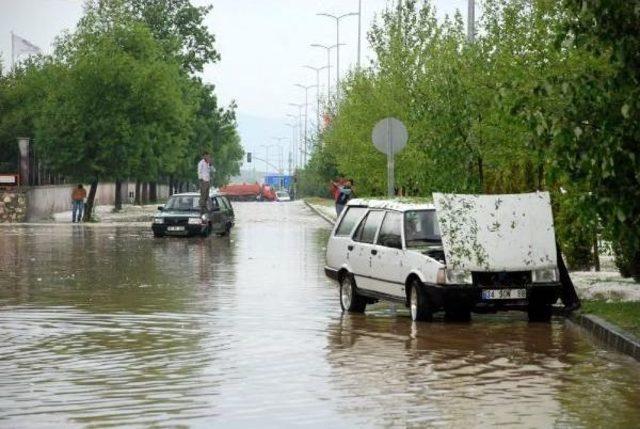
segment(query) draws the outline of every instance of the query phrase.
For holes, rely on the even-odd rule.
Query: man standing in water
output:
[[[200,210],[203,215],[207,210],[207,203],[209,196],[210,183],[211,167],[211,161],[209,153],[207,151],[203,151],[202,159],[198,162],[197,171],[200,187]]]

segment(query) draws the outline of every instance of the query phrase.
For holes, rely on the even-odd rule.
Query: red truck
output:
[[[247,183],[241,183],[234,184],[232,183],[220,188],[220,193],[225,196],[234,201],[273,201],[276,199],[275,190],[267,185],[262,185],[258,183],[249,184]]]

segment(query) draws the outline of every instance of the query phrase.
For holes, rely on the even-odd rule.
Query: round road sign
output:
[[[375,147],[380,151],[388,155],[394,155],[402,150],[406,145],[408,138],[408,133],[406,128],[402,122],[395,118],[389,117],[379,121],[374,127],[372,133],[372,140]]]

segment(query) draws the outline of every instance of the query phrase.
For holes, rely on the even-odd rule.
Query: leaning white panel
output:
[[[526,271],[536,269],[557,267],[553,219],[549,195],[546,191],[526,194],[488,195],[470,195],[433,193],[447,264],[450,269],[474,271]]]

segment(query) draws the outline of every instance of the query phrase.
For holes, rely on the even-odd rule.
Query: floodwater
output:
[[[324,277],[323,265],[328,226],[299,203],[236,203],[237,225],[229,237],[153,239],[149,229],[130,225],[93,227],[80,225],[0,226],[0,427],[275,427],[510,427],[638,427],[640,423],[640,364],[625,356],[604,349],[559,318],[548,324],[528,324],[521,313],[474,317],[470,324],[411,323],[406,311],[378,303],[364,315],[341,314],[336,287]]]

